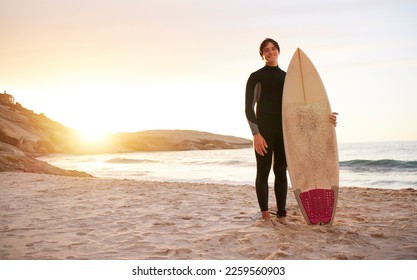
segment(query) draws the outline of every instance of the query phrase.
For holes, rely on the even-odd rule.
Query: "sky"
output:
[[[275,38],[281,46],[279,65],[284,71],[297,47],[301,48],[314,63],[325,85],[333,110],[339,113],[337,136],[339,142],[398,141],[417,140],[417,0],[320,0],[264,1],[130,0],[0,0],[0,90],[11,94],[25,107],[70,127],[97,132],[132,132],[151,129],[189,129],[252,138],[244,112],[245,86],[250,74],[265,65],[258,53],[259,43],[267,37]]]

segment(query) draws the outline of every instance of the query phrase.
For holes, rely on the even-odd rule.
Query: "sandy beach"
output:
[[[315,259],[375,259],[379,260],[408,259],[417,259],[417,190],[407,189],[397,190],[341,187],[336,218],[333,226],[309,226],[304,222],[291,190],[288,195],[289,225],[266,226],[259,221],[250,221],[258,210],[254,187],[205,184],[148,182],[91,178],[78,178],[30,173],[4,172],[0,175],[0,259],[22,260],[27,259],[108,259],[173,260],[192,259],[196,260],[277,259]],[[271,191],[270,205],[274,202]]]

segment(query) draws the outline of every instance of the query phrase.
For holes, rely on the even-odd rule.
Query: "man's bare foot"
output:
[[[262,219],[265,220],[270,220],[271,218],[269,211],[263,211],[261,212],[262,214]]]
[[[276,224],[275,223],[271,218],[269,211],[262,211],[262,220],[265,225],[270,225],[274,227],[275,227]]]

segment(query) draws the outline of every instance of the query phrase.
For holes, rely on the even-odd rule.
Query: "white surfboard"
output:
[[[283,130],[286,155],[291,184],[302,213],[308,224],[325,224],[333,222],[336,210],[339,184],[339,166],[337,142],[335,129],[329,118],[332,111],[326,91],[318,72],[311,61],[302,50],[297,49],[289,64],[284,85],[282,107],[283,105]]]

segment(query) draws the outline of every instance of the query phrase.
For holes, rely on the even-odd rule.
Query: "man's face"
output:
[[[279,53],[278,49],[271,43],[268,43],[264,49],[262,51],[262,57],[266,64],[270,66],[277,66],[278,57]]]

